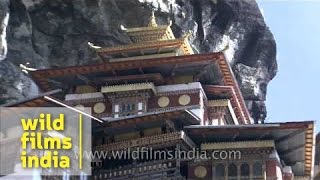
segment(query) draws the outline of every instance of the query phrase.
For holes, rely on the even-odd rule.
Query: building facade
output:
[[[153,14],[147,26],[135,28],[122,28],[131,40],[130,44],[113,47],[99,47],[89,42],[89,46],[100,58],[102,63],[31,71],[29,73],[36,83],[45,93],[18,103],[5,105],[11,107],[59,106],[82,108],[91,107],[93,116],[102,122],[93,121],[92,147],[94,151],[105,152],[125,152],[128,156],[124,158],[103,158],[93,160],[93,176],[80,178],[101,179],[188,179],[246,180],[281,179],[287,180],[296,179],[313,179],[314,147],[314,122],[293,122],[283,123],[255,124],[251,118],[235,78],[223,52],[203,54],[195,54],[188,40],[190,34],[186,33],[183,37],[176,39],[171,29],[171,22],[166,25],[158,25]],[[205,157],[187,157],[186,153],[199,152],[205,154]],[[240,157],[231,157],[230,152],[240,155]],[[133,153],[138,151],[138,155],[133,159]],[[45,177],[53,179],[59,177]],[[156,157],[155,153],[161,153]],[[76,179],[80,177],[69,177]]]

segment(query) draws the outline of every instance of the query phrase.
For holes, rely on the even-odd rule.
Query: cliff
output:
[[[93,63],[98,60],[95,54],[88,48],[87,43],[89,41],[100,46],[113,46],[128,43],[128,38],[120,30],[119,26],[134,27],[146,24],[153,8],[159,24],[166,24],[170,18],[173,22],[172,28],[177,38],[190,29],[192,34],[191,42],[196,50],[201,53],[206,52],[214,52],[226,49],[226,55],[232,67],[252,116],[256,121],[265,119],[266,113],[265,102],[268,82],[275,76],[277,71],[276,54],[276,45],[272,34],[266,25],[256,2],[252,0],[143,0],[0,0],[0,7],[0,104],[15,101],[38,93],[37,87],[27,75],[21,71],[19,64],[28,64],[28,66],[39,69],[44,68],[66,66],[81,64]]]

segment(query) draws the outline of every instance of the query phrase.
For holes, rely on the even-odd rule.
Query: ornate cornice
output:
[[[208,107],[222,107],[229,106],[230,104],[230,100],[228,99],[221,99],[217,100],[208,100],[208,104],[207,102]]]
[[[122,92],[131,91],[148,90],[152,90],[156,95],[156,92],[155,87],[153,83],[137,83],[133,84],[125,84],[121,85],[107,86],[102,87],[101,90],[102,93],[107,93]]]

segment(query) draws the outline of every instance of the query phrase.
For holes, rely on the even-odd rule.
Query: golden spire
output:
[[[156,18],[154,14],[154,11],[152,11],[152,14],[149,20],[148,27],[158,27],[157,23],[156,22]]]

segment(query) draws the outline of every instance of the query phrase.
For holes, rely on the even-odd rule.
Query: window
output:
[[[146,112],[146,104],[144,100],[139,99],[130,97],[131,98],[120,98],[113,101],[117,102],[113,105],[113,116],[116,118],[123,116],[127,116],[139,114]]]
[[[225,173],[225,169],[224,165],[220,164],[218,164],[215,169],[216,177],[218,179],[224,179]]]
[[[228,167],[228,175],[229,179],[237,179],[237,174],[238,174],[237,170],[237,166],[234,164],[230,164]]]
[[[247,163],[243,163],[240,168],[241,174],[241,179],[244,180],[249,180],[250,172],[250,167]]]
[[[134,103],[127,102],[129,103],[125,103],[121,104],[120,112],[121,116],[126,116],[134,114],[136,114],[136,104]]]
[[[122,107],[121,111],[124,112],[130,112],[134,110],[135,109],[135,105],[133,104],[123,104]]]
[[[253,165],[253,176],[262,176],[263,172],[262,167],[262,163],[258,162],[255,162]]]

